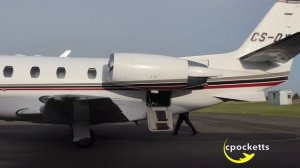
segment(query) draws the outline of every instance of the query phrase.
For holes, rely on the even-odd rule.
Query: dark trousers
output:
[[[189,119],[189,113],[181,113],[183,114],[179,114],[177,122],[174,130],[174,134],[177,134],[180,128],[183,121],[185,121],[188,126],[192,129],[193,133],[196,133],[197,132],[195,128],[192,124]]]

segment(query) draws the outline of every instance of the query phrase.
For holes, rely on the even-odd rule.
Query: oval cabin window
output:
[[[60,67],[56,69],[58,70],[56,72],[57,78],[61,79],[65,78],[66,72],[65,68],[64,67]]]
[[[13,67],[11,66],[5,66],[4,71],[3,69],[3,73],[4,77],[8,78],[12,77],[13,73]]]
[[[30,73],[31,77],[34,78],[38,78],[40,74],[40,68],[35,66],[31,68]]]
[[[95,68],[89,68],[88,71],[88,78],[91,79],[95,79],[97,75],[97,72]]]

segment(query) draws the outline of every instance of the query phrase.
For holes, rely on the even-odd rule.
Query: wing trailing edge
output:
[[[255,102],[266,101],[265,93],[262,91],[258,91],[260,92],[254,92],[232,93],[226,93],[215,95],[213,96],[215,97],[221,99],[225,101],[240,101]]]

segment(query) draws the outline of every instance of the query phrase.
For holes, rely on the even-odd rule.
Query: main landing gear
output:
[[[89,120],[90,120],[89,115],[89,104],[85,102],[75,101],[73,103],[74,108],[73,115],[73,122],[71,127],[72,129],[72,138],[74,143],[78,146],[83,148],[87,148],[92,146],[94,144],[95,140],[95,136],[94,132],[90,129],[90,125]]]
[[[74,125],[70,126],[70,135],[72,139],[74,144],[79,147],[82,148],[88,148],[94,145],[95,141],[95,134],[93,130],[92,129],[88,129],[88,132],[84,132],[83,133],[84,129],[74,129]]]

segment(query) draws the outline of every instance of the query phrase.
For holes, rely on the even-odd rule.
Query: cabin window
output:
[[[97,72],[95,68],[89,68],[88,71],[88,78],[91,79],[95,79],[97,75]]]
[[[61,79],[65,78],[66,72],[65,68],[63,67],[58,67],[56,72],[57,78]]]
[[[40,74],[40,68],[35,66],[31,68],[30,73],[31,77],[34,78],[38,78]]]
[[[8,78],[12,77],[13,73],[13,67],[11,66],[5,66],[4,71],[3,69],[3,73],[4,77]]]

